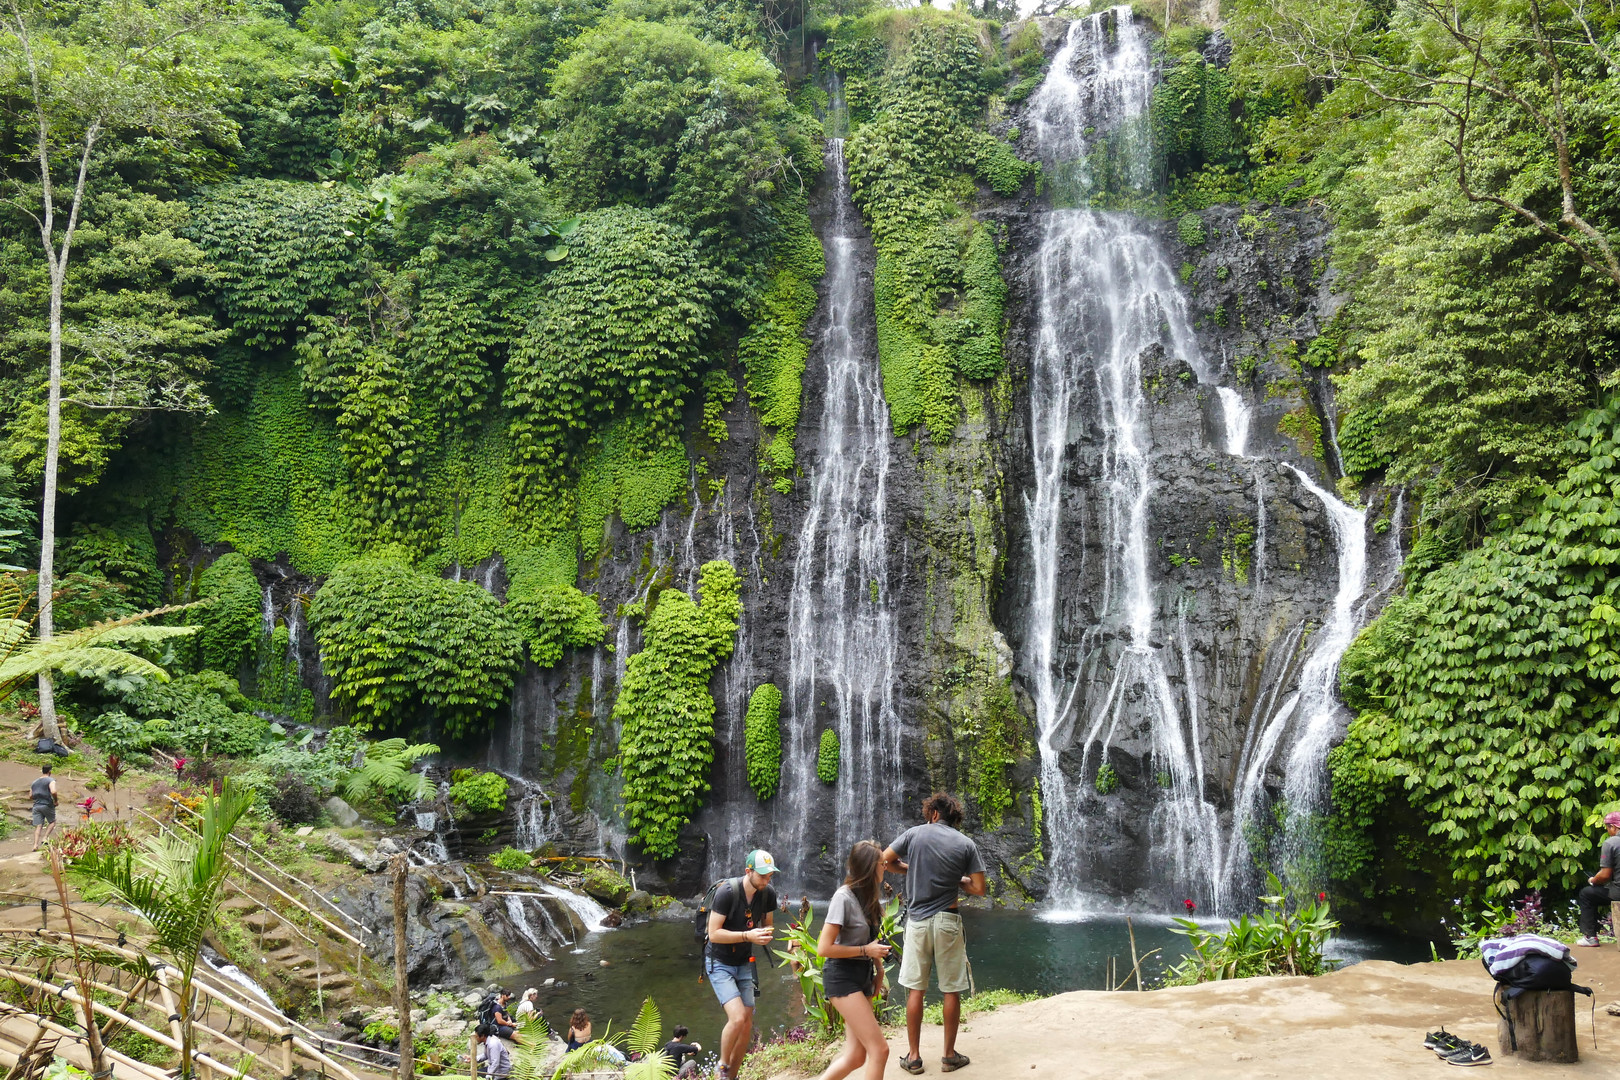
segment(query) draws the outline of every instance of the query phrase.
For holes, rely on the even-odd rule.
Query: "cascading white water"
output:
[[[865,349],[855,327],[871,320],[870,295],[862,287],[858,263],[859,223],[849,194],[842,139],[830,139],[826,160],[837,181],[835,212],[824,245],[828,265],[822,294],[828,317],[816,350],[826,367],[818,450],[809,469],[810,499],[798,536],[788,608],[789,685],[786,689],[788,738],[782,793],[788,835],[797,839],[796,863],[805,864],[811,840],[804,826],[814,806],[816,749],[822,730],[830,724],[839,735],[844,763],[836,785],[836,849],[875,834],[878,806],[892,800],[899,786],[901,723],[894,700],[898,632],[890,592],[886,486],[890,464],[890,425],[877,358]]]
[[[591,897],[544,882],[540,888],[546,893],[558,899],[580,918],[588,932],[610,929],[602,924],[609,913],[606,909]]]
[[[552,813],[551,798],[540,785],[519,777],[512,777],[509,782],[518,790],[514,813],[514,838],[516,846],[523,851],[536,851],[557,835]]]
[[[1046,213],[1037,260],[1038,318],[1030,387],[1034,488],[1025,499],[1033,562],[1028,659],[1036,708],[1055,901],[1060,908],[1088,905],[1078,883],[1087,880],[1084,796],[1062,771],[1060,755],[1074,741],[1079,677],[1064,674],[1085,658],[1060,654],[1057,571],[1066,456],[1077,423],[1102,439],[1106,530],[1102,619],[1106,627],[1094,647],[1107,650],[1113,678],[1098,700],[1084,702],[1086,773],[1120,730],[1148,726],[1153,767],[1167,782],[1150,821],[1155,866],[1210,895],[1220,875],[1222,848],[1216,808],[1206,797],[1199,716],[1192,706],[1183,714],[1154,634],[1155,596],[1148,564],[1147,510],[1153,487],[1141,360],[1155,346],[1190,365],[1203,382],[1205,367],[1174,272],[1155,239],[1129,214],[1061,209]],[[1092,181],[1085,163],[1099,145],[1139,119],[1150,97],[1153,77],[1147,43],[1126,7],[1074,22],[1046,80],[1031,101],[1030,113],[1041,156],[1084,187]],[[1147,147],[1138,139],[1116,140],[1114,170],[1134,184],[1149,177]],[[1091,416],[1074,415],[1076,396],[1094,388],[1097,407]]]

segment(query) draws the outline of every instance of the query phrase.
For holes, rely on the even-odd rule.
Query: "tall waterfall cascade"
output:
[[[1030,474],[1023,501],[1030,556],[1029,606],[1021,667],[1034,704],[1054,918],[1107,907],[1097,885],[1100,774],[1123,739],[1143,749],[1157,787],[1145,825],[1147,875],[1161,892],[1174,888],[1207,910],[1233,907],[1254,867],[1248,836],[1276,793],[1276,772],[1287,777],[1281,796],[1292,820],[1304,821],[1325,807],[1325,755],[1343,717],[1335,692],[1338,661],[1359,628],[1367,573],[1364,512],[1352,509],[1298,468],[1250,458],[1252,413],[1240,389],[1217,385],[1225,373],[1202,354],[1181,282],[1152,226],[1129,213],[1082,208],[1103,188],[1149,193],[1154,166],[1146,112],[1155,79],[1148,39],[1124,6],[1073,22],[1027,112],[1028,128],[1052,182],[1054,208],[1039,215],[1030,281],[1033,315],[1029,383]],[[1187,617],[1200,598],[1155,579],[1154,500],[1178,498],[1155,471],[1155,406],[1144,386],[1148,357],[1182,364],[1210,400],[1222,432],[1203,451],[1248,470],[1256,492],[1259,542],[1251,605],[1264,606],[1267,477],[1294,480],[1325,509],[1339,559],[1338,590],[1330,609],[1291,629],[1293,650],[1307,650],[1303,664],[1278,664],[1249,719],[1236,775],[1220,775],[1213,764],[1214,725],[1234,718],[1201,715],[1197,650]],[[1076,580],[1060,564],[1063,539],[1089,522],[1102,534],[1089,541],[1079,584],[1094,598],[1086,614],[1075,611]],[[1080,453],[1095,461],[1093,481],[1079,491],[1070,477]]]
[[[810,831],[803,827],[817,808],[816,748],[824,729],[836,731],[844,763],[836,781],[834,851],[845,851],[854,841],[876,835],[881,808],[894,800],[900,763],[902,724],[896,702],[898,627],[890,585],[891,532],[888,517],[891,427],[877,356],[860,328],[872,321],[870,281],[863,282],[858,257],[862,229],[849,193],[842,138],[828,140],[827,166],[837,185],[832,218],[823,240],[827,269],[822,285],[825,325],[813,351],[825,369],[817,455],[808,469],[809,504],[798,530],[788,603],[788,683],[784,695],[785,754],[777,832],[793,846],[792,863],[803,866],[809,855]]]

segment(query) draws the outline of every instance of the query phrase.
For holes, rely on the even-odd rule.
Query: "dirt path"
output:
[[[1492,1074],[1620,1078],[1620,1017],[1607,1015],[1603,1006],[1620,998],[1620,951],[1611,945],[1599,950],[1579,949],[1576,982],[1597,990],[1595,1050],[1589,999],[1577,997],[1580,1062],[1572,1067],[1530,1063],[1498,1054],[1490,981],[1477,960],[1411,965],[1369,961],[1321,978],[1251,979],[1140,993],[1076,992],[971,1017],[958,1039],[958,1050],[972,1058],[972,1065],[956,1074],[966,1080],[1045,1076],[1076,1080],[1174,1080],[1230,1078],[1338,1078],[1368,1080],[1459,1072],[1420,1046],[1425,1033],[1440,1026],[1487,1046],[1495,1058]],[[942,1028],[924,1027],[922,1050],[928,1075],[939,1075]],[[895,1062],[906,1046],[903,1032],[890,1043],[894,1054],[885,1077],[905,1077]]]

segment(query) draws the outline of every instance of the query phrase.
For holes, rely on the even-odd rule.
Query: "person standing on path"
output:
[[[832,897],[816,947],[817,954],[824,958],[823,979],[825,998],[845,1020],[846,1040],[843,1050],[820,1075],[819,1080],[842,1080],[864,1065],[862,1080],[882,1080],[889,1047],[873,1010],[872,999],[883,991],[884,963],[891,946],[875,940],[882,929],[883,907],[881,891],[885,865],[882,850],[873,841],[859,841],[848,855],[845,880]]]
[[[1620,812],[1611,812],[1605,815],[1603,822],[1608,834],[1600,849],[1599,869],[1578,892],[1580,937],[1574,943],[1579,946],[1594,947],[1599,945],[1598,934],[1599,912],[1613,901],[1620,901],[1620,843]],[[1620,937],[1620,926],[1610,928]]]
[[[944,1039],[942,1071],[951,1072],[971,1063],[968,1058],[955,1052],[961,993],[969,989],[971,982],[958,903],[960,890],[979,897],[986,893],[986,869],[976,845],[957,829],[963,818],[962,804],[954,796],[936,791],[923,805],[925,824],[911,828],[896,839],[882,855],[886,870],[905,875],[904,892],[907,914],[899,983],[907,990],[907,1028],[909,1051],[899,1064],[908,1073],[919,1074],[924,1071],[920,1055],[920,1039],[925,997],[931,971],[936,971],[943,1000]]]
[[[53,765],[47,763],[41,766],[42,775],[32,782],[30,789],[32,801],[32,820],[35,830],[33,850],[38,852],[43,839],[49,838],[56,824],[56,810],[59,799],[57,785],[52,775]]]
[[[769,852],[755,849],[747,856],[744,876],[726,880],[716,888],[708,919],[703,969],[728,1019],[721,1037],[719,1080],[733,1080],[738,1073],[752,1037],[756,979],[753,950],[755,945],[769,945],[774,935],[774,913],[778,902],[771,880],[777,869]]]

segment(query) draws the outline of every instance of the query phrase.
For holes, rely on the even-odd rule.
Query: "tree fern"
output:
[[[392,738],[363,746],[364,761],[343,782],[342,790],[345,798],[351,801],[360,801],[372,796],[389,797],[401,802],[424,797],[432,789],[426,776],[412,771],[412,766],[421,759],[439,752],[440,748],[434,744],[408,744],[403,738]]]
[[[0,576],[0,610],[8,614],[0,618],[0,702],[9,697],[19,685],[50,671],[100,680],[135,677],[167,682],[168,675],[161,666],[120,646],[146,645],[196,633],[196,627],[151,625],[150,619],[185,609],[191,605],[158,608],[53,636],[45,642],[34,637],[32,620],[26,617],[31,601],[13,576]]]

